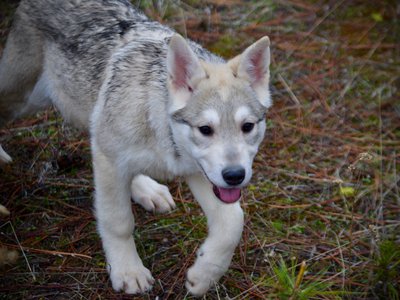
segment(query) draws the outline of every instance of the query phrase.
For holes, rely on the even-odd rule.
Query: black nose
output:
[[[232,167],[228,167],[222,170],[222,176],[226,183],[230,185],[238,185],[242,183],[245,177],[245,169],[239,166],[234,166]]]

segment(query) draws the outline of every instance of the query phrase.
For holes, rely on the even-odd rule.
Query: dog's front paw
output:
[[[125,266],[121,268],[114,270],[111,266],[110,275],[111,279],[113,288],[116,291],[122,291],[128,294],[135,294],[144,293],[150,291],[154,282],[153,278],[150,271],[142,265],[129,267]]]
[[[201,296],[206,293],[213,283],[217,282],[224,273],[226,269],[211,263],[200,262],[198,261],[188,270],[187,274],[187,278],[185,286],[192,295],[197,296]]]
[[[188,271],[187,275],[187,279],[185,285],[187,289],[192,295],[197,296],[201,296],[205,294],[208,290],[212,284],[212,282],[208,276],[207,275],[206,277],[204,273],[197,272],[199,271],[192,267]]]
[[[149,177],[142,175],[138,175],[140,176],[135,177],[131,184],[132,197],[135,202],[139,204],[145,209],[151,212],[161,213],[165,213],[177,208],[168,189],[166,186],[160,184]]]

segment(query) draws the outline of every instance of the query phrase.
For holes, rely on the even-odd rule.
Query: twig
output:
[[[319,183],[323,183],[340,184],[344,182],[341,179],[337,178],[313,178],[311,177],[298,174],[282,169],[266,166],[266,168],[279,173],[292,177],[303,180],[308,180],[313,181]]]
[[[42,249],[38,249],[27,247],[21,245],[17,239],[18,245],[6,244],[2,244],[5,246],[12,248],[20,248],[23,253],[25,258],[24,250],[28,252],[35,253],[46,254],[62,256],[79,257],[79,258],[92,259],[92,257],[87,255],[76,253],[58,251],[46,250]],[[28,266],[32,273],[32,271],[29,265]]]
[[[300,102],[296,96],[293,92],[292,90],[286,82],[284,78],[278,72],[277,77],[278,75],[278,80],[281,82],[285,89],[288,93],[290,97],[290,98],[294,103],[295,105],[300,106],[301,103]]]
[[[8,224],[9,223],[12,230],[15,238],[18,244],[18,248],[20,249],[25,260],[29,270],[31,274],[34,281],[36,281],[36,277],[30,265],[24,250],[24,247],[22,247],[13,226],[11,222],[9,220]]]
[[[35,129],[42,128],[50,126],[57,124],[57,121],[49,121],[47,122],[41,123],[23,127],[19,127],[9,128],[2,130],[1,131],[1,132],[5,131],[6,132],[10,132],[12,133]]]

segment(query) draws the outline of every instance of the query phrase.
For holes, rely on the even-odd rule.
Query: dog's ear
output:
[[[173,111],[184,107],[195,89],[199,81],[206,76],[205,72],[201,66],[199,60],[186,42],[183,37],[176,33],[171,39],[169,44],[167,56],[167,65],[169,89],[173,100]]]
[[[265,36],[250,46],[240,55],[234,58],[228,62],[234,72],[237,76],[250,82],[251,85],[255,91],[261,103],[266,107],[271,106],[271,102],[269,90],[269,76],[270,54],[270,43],[269,38]]]

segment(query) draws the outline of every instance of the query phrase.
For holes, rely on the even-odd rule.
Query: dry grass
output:
[[[394,1],[363,1],[351,0],[329,1],[283,0],[253,1],[141,1],[140,5],[150,15],[227,57],[233,56],[260,36],[269,35],[272,42],[273,61],[271,85],[275,104],[268,116],[268,132],[255,164],[255,174],[242,204],[246,213],[245,230],[229,271],[205,298],[262,299],[332,299],[336,298],[367,299],[398,299],[400,287],[400,102],[399,98],[400,46],[399,4]],[[0,131],[0,139],[15,161],[0,170],[0,200],[11,212],[11,217],[0,219],[1,245],[21,252],[18,264],[1,270],[0,299],[129,299],[133,298],[113,292],[105,270],[105,263],[92,212],[93,189],[88,138],[65,127],[56,113],[50,110],[41,114],[18,121]],[[184,288],[185,271],[194,259],[196,249],[206,234],[205,219],[186,186],[178,182],[171,182],[171,191],[179,207],[167,216],[154,216],[133,205],[138,227],[135,233],[139,252],[157,280],[153,291],[139,299],[189,299]],[[18,1],[7,1],[0,4],[0,39],[4,43],[14,7]]]

